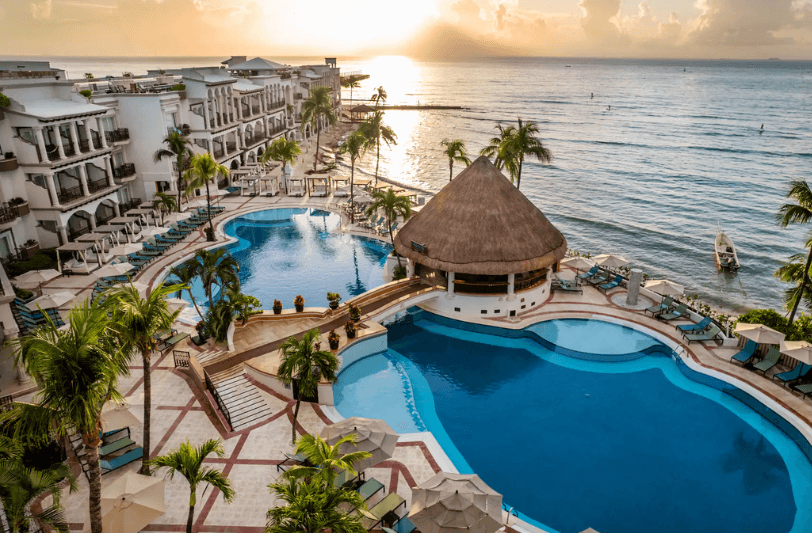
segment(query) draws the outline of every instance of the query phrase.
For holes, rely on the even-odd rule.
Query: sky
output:
[[[4,55],[73,56],[182,56],[277,55],[364,56],[384,54],[399,54],[436,59],[447,59],[489,55],[767,59],[812,59],[812,0],[337,0],[0,0],[0,52]]]

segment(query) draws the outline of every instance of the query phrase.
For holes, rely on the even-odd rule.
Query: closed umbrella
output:
[[[142,235],[147,236],[153,236],[165,233],[170,231],[170,228],[166,227],[153,227],[142,232]]]
[[[792,358],[807,364],[812,365],[812,344],[805,341],[780,341],[780,352]]]
[[[105,533],[137,533],[165,512],[164,507],[165,482],[163,478],[147,476],[128,472],[103,489],[101,495],[102,528]]]
[[[320,435],[331,445],[335,445],[337,441],[346,436],[352,434],[356,435],[355,446],[348,443],[341,446],[340,453],[345,454],[354,451],[365,451],[371,453],[370,457],[357,462],[352,468],[360,472],[392,457],[399,437],[397,433],[383,420],[355,417],[351,417],[331,425],[325,426]]]
[[[192,212],[186,212],[178,213],[176,212],[169,215],[165,218],[165,223],[174,223],[188,219],[192,216]]]
[[[594,257],[594,261],[598,264],[605,267],[612,268],[616,268],[628,266],[629,262],[624,257],[610,254],[602,254]]]
[[[412,505],[408,517],[422,533],[494,533],[502,527],[502,496],[493,490],[476,475],[469,475],[441,472],[414,488],[412,494]]]
[[[141,425],[143,422],[143,412],[144,408],[143,403],[138,403],[139,400],[129,400],[124,403],[107,402],[104,406],[100,417],[102,429],[105,432]]]
[[[563,266],[566,266],[571,268],[575,268],[577,271],[584,270],[589,271],[596,263],[579,256],[577,257],[572,257],[564,259],[559,263]]]
[[[645,288],[663,296],[676,296],[684,294],[684,287],[680,285],[667,280],[649,280],[644,285]]]
[[[30,310],[47,309],[57,308],[73,300],[76,296],[72,293],[63,291],[57,293],[44,295],[31,302],[26,305]]]
[[[785,335],[773,329],[761,324],[755,324],[737,323],[735,330],[738,334],[755,342],[761,344],[779,344],[785,337]]]
[[[121,245],[114,247],[110,250],[113,255],[119,256],[123,255],[127,255],[138,252],[143,250],[143,244],[137,243],[126,243]]]
[[[132,264],[125,262],[120,263],[107,265],[99,269],[96,273],[99,278],[119,276],[124,275],[135,268]]]
[[[180,298],[167,298],[166,301],[170,312],[174,312],[178,309],[184,308],[190,305],[188,301]]]

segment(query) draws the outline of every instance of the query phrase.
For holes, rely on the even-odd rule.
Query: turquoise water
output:
[[[811,532],[812,465],[799,445],[800,435],[762,405],[735,388],[676,364],[654,338],[620,325],[584,320],[560,320],[504,335],[420,312],[389,324],[389,351],[360,360],[342,371],[334,391],[337,410],[343,415],[383,418],[400,432],[431,431],[460,472],[476,472],[527,520],[561,533],[577,533],[591,526],[602,533],[699,532]],[[569,351],[606,346],[592,358]],[[549,344],[551,331],[564,350]]]
[[[307,208],[284,208],[259,211],[239,216],[227,222],[224,229],[226,234],[238,240],[225,247],[240,264],[239,277],[243,293],[258,297],[264,309],[271,309],[274,299],[279,299],[285,308],[292,308],[294,296],[301,294],[305,299],[305,306],[327,307],[326,292],[338,292],[345,300],[383,284],[383,265],[391,246],[380,241],[336,232],[340,225],[339,215],[325,211]],[[199,303],[206,302],[202,284],[197,282],[192,288]]]

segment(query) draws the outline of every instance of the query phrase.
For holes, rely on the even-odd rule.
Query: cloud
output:
[[[464,24],[468,24],[479,19],[480,19],[481,7],[473,0],[456,0],[451,4],[450,9],[457,17],[457,22]]]
[[[695,43],[709,45],[748,46],[760,46],[792,43],[794,39],[777,35],[781,30],[806,26],[812,19],[809,6],[804,3],[800,4],[794,0],[697,0],[695,7],[701,10],[700,15],[691,23],[690,40]]]
[[[614,20],[617,16],[620,10],[620,0],[581,0],[578,5],[582,9],[584,16],[581,22],[584,31],[588,37],[598,40],[604,40],[619,37],[620,31]]]
[[[50,17],[52,12],[52,0],[46,0],[38,4],[33,2],[30,4],[31,8],[31,12],[34,19],[46,19]]]
[[[621,31],[625,33],[631,41],[649,46],[661,46],[669,44],[674,44],[680,39],[682,32],[682,26],[676,12],[670,13],[668,21],[664,22],[658,19],[652,12],[648,2],[643,0],[638,6],[638,14],[633,17],[624,17],[621,22]]]

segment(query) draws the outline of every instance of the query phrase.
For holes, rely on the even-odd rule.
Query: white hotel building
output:
[[[221,66],[149,72],[145,78],[132,76],[89,80],[68,80],[63,70],[51,68],[49,62],[23,61],[0,61],[0,92],[10,99],[10,107],[0,108],[0,258],[65,244],[138,204],[151,202],[158,191],[176,191],[177,168],[172,159],[154,160],[168,132],[179,128],[190,140],[193,153],[209,152],[222,164],[230,168],[257,161],[270,142],[281,136],[307,141],[313,133],[308,125],[301,129],[301,105],[315,86],[331,87],[335,106],[340,106],[340,70],[332,57],[323,64],[293,67],[260,58],[232,57]],[[89,98],[79,93],[84,90],[93,91]]]

